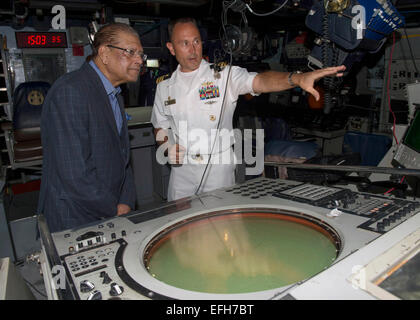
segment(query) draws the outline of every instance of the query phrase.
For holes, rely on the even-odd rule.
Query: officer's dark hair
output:
[[[194,24],[197,28],[198,30],[198,26],[197,23],[195,19],[190,17],[183,17],[181,18],[171,19],[168,25],[168,29],[169,41],[173,40],[172,39],[173,30],[176,24],[181,23],[190,23]]]
[[[100,46],[109,44],[113,45],[117,45],[119,41],[119,36],[123,33],[128,33],[134,35],[139,38],[138,32],[130,26],[126,24],[122,23],[111,23],[102,27],[94,36],[93,46],[93,50],[92,54],[88,58],[88,60],[95,58],[98,54]]]

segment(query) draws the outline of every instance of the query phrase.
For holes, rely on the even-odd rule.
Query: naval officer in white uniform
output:
[[[167,79],[158,84],[151,118],[158,144],[164,144],[160,150],[167,150],[167,154],[172,167],[168,191],[168,202],[195,194],[233,185],[234,183],[235,158],[232,149],[234,141],[232,133],[232,122],[238,96],[247,93],[254,95],[261,93],[282,91],[298,86],[313,95],[318,100],[320,95],[313,87],[316,80],[326,76],[342,76],[345,66],[328,68],[306,73],[289,73],[270,71],[257,74],[236,66],[226,67],[218,73],[208,62],[202,59],[202,41],[196,22],[191,18],[182,18],[170,22],[168,27],[170,40],[167,44],[170,53],[175,56],[179,64],[175,72]],[[210,157],[210,161],[204,177],[205,168]],[[221,114],[222,103],[224,104],[223,113]]]

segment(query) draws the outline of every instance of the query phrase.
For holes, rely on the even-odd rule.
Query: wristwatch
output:
[[[295,74],[302,74],[302,71],[293,71],[289,73],[288,78],[288,82],[290,86],[295,87],[298,85],[294,83],[292,79],[292,76]]]

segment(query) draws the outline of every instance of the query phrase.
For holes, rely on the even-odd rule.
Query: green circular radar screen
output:
[[[279,214],[251,212],[253,213],[229,214],[208,217],[193,221],[172,230],[156,242],[145,260],[149,273],[158,280],[175,287],[197,292],[225,294],[246,293],[272,289],[288,285],[309,278],[331,265],[336,258],[338,250],[332,237],[318,225],[303,218]]]

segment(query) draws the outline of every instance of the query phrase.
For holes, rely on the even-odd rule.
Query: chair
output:
[[[40,122],[43,103],[50,87],[49,83],[41,81],[35,81],[31,82],[26,82],[22,83],[15,89],[13,97],[13,122],[2,123],[2,128],[4,132],[8,154],[10,162],[10,167],[13,171],[18,168],[23,168],[39,170],[42,164],[42,148]]]

